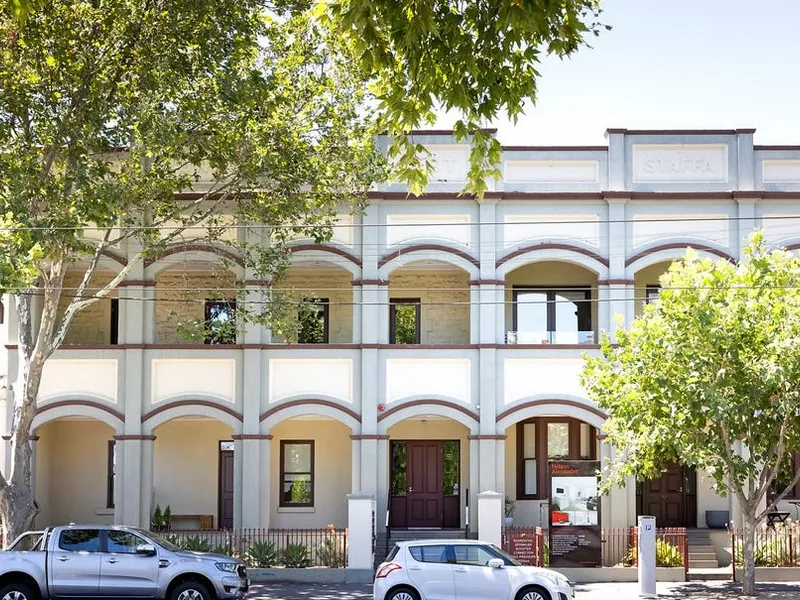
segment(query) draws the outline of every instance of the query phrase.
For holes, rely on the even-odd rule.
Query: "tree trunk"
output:
[[[743,515],[743,572],[744,572],[742,584],[743,588],[743,595],[748,596],[756,596],[755,581],[755,556],[754,558],[756,525],[754,514],[749,514],[746,510]]]

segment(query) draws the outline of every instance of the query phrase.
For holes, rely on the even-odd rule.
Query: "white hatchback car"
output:
[[[515,559],[492,544],[471,540],[430,540],[398,543],[377,570],[373,588],[374,600],[573,600],[574,592],[567,578],[558,572],[547,569],[521,565]]]

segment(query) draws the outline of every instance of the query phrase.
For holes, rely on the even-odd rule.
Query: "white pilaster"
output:
[[[478,536],[481,541],[494,544],[499,547],[502,547],[502,527],[504,511],[504,495],[493,491],[485,491],[478,494]]]

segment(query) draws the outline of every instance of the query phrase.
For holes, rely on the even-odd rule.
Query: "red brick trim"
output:
[[[336,254],[345,258],[360,268],[362,264],[361,259],[350,253],[338,247],[329,245],[319,244],[301,244],[288,247],[288,249],[291,253],[305,251],[318,251]]]
[[[412,407],[421,406],[428,406],[432,405],[452,408],[468,416],[477,422],[479,421],[479,417],[476,413],[465,407],[454,403],[435,399],[422,399],[420,400],[415,400],[396,405],[388,409],[379,415],[377,419],[380,422],[396,412]]]
[[[479,279],[475,280],[470,280],[469,283],[470,286],[491,285],[505,285],[505,281],[501,279]]]
[[[37,415],[56,408],[67,406],[85,406],[98,409],[112,415],[121,421],[124,421],[124,414],[106,405],[97,402],[85,400],[64,400],[46,404],[41,406],[37,406],[36,413]]]
[[[239,282],[246,286],[263,287],[269,287],[272,285],[272,281],[261,280],[253,279],[246,279],[245,281]]]
[[[174,408],[190,406],[202,406],[217,409],[232,416],[241,422],[243,418],[237,411],[230,407],[213,402],[204,400],[181,400],[183,401],[170,402],[157,407],[142,415],[141,422],[144,422],[157,415],[167,410]]]
[[[154,441],[157,437],[153,435],[116,435],[112,438],[117,441]]]
[[[378,262],[378,267],[381,268],[391,261],[403,255],[411,254],[416,252],[428,250],[433,250],[455,255],[465,259],[476,267],[480,267],[480,262],[468,253],[462,250],[452,248],[448,246],[437,244],[420,244],[392,252],[382,257]]]
[[[506,440],[508,435],[502,434],[483,434],[481,435],[471,435],[467,436],[468,440]]]
[[[605,267],[609,267],[609,261],[605,258],[595,252],[576,246],[570,244],[558,243],[540,243],[538,244],[532,244],[518,249],[502,257],[496,261],[496,268],[516,257],[532,251],[555,249],[556,250],[569,250],[589,257],[599,262]]]
[[[685,243],[672,243],[664,244],[647,249],[627,259],[625,265],[627,267],[644,257],[657,252],[665,250],[692,248],[696,250],[701,250],[723,258],[732,262],[736,262],[735,258],[723,251],[704,244],[689,242]]]
[[[610,134],[616,134],[620,133],[630,135],[724,135],[751,134],[757,131],[753,128],[725,129],[643,129],[610,128],[605,131]]]
[[[362,434],[360,435],[351,435],[350,439],[355,441],[366,440],[387,440],[391,437],[389,435],[371,434]]]
[[[379,286],[388,286],[389,282],[385,280],[377,279],[355,279],[351,281],[351,285],[356,286],[374,285]]]
[[[232,437],[233,440],[272,440],[274,436],[271,434],[234,434]]]
[[[185,243],[170,247],[156,258],[149,258],[145,259],[144,264],[145,268],[150,266],[169,256],[185,252],[196,251],[208,252],[230,260],[240,266],[244,266],[244,262],[242,258],[231,251],[208,244],[189,243]]]
[[[800,151],[800,145],[754,145],[754,151]]]
[[[335,402],[321,399],[300,399],[281,403],[266,410],[260,416],[259,421],[262,422],[272,415],[276,413],[295,406],[325,406],[343,412],[360,423],[362,418],[358,413]]]
[[[589,412],[605,420],[608,415],[604,412],[600,410],[573,400],[555,399],[540,399],[526,402],[508,409],[497,415],[496,420],[498,422],[510,415],[533,406],[546,405],[555,405],[575,407]]]
[[[660,191],[606,191],[598,192],[563,192],[559,191],[543,192],[516,192],[508,191],[486,192],[484,198],[488,200],[547,200],[560,202],[617,199],[646,200],[693,200],[698,199],[728,200],[740,197],[759,199],[800,199],[800,192],[755,190],[751,191],[705,191],[701,192],[681,191],[668,192]],[[474,200],[475,196],[454,192],[432,192],[413,197],[405,192],[368,192],[368,198],[390,200]]]
[[[628,279],[608,279],[606,280],[598,280],[597,285],[634,285],[636,280]]]
[[[118,287],[142,286],[143,287],[154,287],[156,284],[156,282],[151,280],[124,280],[118,284]]]
[[[454,135],[453,130],[443,129],[414,129],[409,132],[408,135]],[[497,134],[497,128],[481,128],[480,131],[491,134]]]
[[[608,146],[567,146],[563,145],[549,146],[529,146],[521,145],[517,146],[511,145],[509,146],[502,146],[502,150],[505,152],[522,151],[593,151],[608,151]]]
[[[598,433],[596,437],[597,437],[598,440],[602,441],[606,439],[607,439],[608,435],[606,434]]]

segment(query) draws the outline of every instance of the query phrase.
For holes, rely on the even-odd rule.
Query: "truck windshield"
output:
[[[165,539],[148,531],[137,529],[140,534],[149,539],[166,550],[174,552],[179,551],[182,549],[180,547]]]

